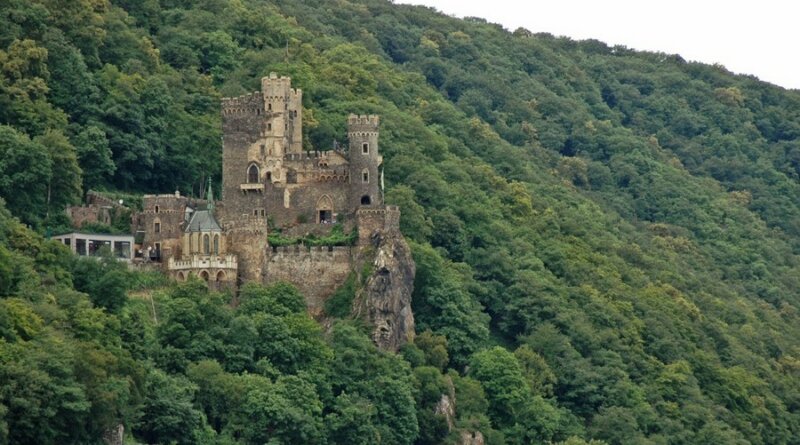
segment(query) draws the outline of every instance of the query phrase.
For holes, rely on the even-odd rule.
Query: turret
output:
[[[302,153],[302,90],[291,88],[291,78],[283,76],[279,77],[273,72],[267,77],[263,77],[261,82],[265,113],[263,130],[266,137],[268,147],[275,156],[282,156],[286,153]]]
[[[357,115],[351,114],[348,118],[348,125],[351,208],[368,205],[383,205],[382,174],[382,157],[379,152],[378,140],[379,132],[379,117],[375,115]]]

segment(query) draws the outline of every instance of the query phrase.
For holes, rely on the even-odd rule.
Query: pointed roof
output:
[[[194,211],[188,224],[184,232],[197,232],[218,231],[222,231],[221,227],[214,217],[212,210],[198,210]]]
[[[213,192],[211,184],[211,177],[208,178],[207,197],[207,209],[209,212],[213,212],[214,207],[214,203]]]

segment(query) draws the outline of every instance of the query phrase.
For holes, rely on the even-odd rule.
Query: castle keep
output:
[[[261,91],[222,100],[221,111],[223,134],[222,196],[218,202],[213,199],[210,185],[205,199],[194,199],[176,194],[144,196],[142,212],[134,217],[134,225],[145,257],[161,264],[169,275],[180,281],[196,275],[214,288],[233,287],[248,280],[269,283],[287,281],[297,286],[306,297],[308,309],[313,316],[321,316],[325,300],[352,275],[357,276],[366,289],[359,303],[375,327],[374,340],[385,347],[395,348],[413,334],[413,317],[410,310],[410,296],[413,283],[414,267],[409,250],[399,231],[399,208],[383,204],[382,159],[379,150],[379,117],[374,115],[349,115],[347,123],[348,145],[328,151],[311,150],[302,140],[302,91],[291,87],[291,79],[273,74],[261,80]],[[339,234],[346,242],[311,243],[307,240],[329,239],[332,233]],[[283,241],[271,246],[267,239]],[[361,276],[363,271],[372,271],[370,276]]]
[[[291,88],[290,78],[271,75],[262,79],[262,91],[235,98],[227,98],[222,100],[223,143],[223,182],[222,199],[225,213],[229,219],[235,219],[243,215],[268,216],[275,226],[283,228],[305,223],[324,224],[339,222],[342,217],[353,216],[360,206],[380,207],[383,203],[380,176],[383,161],[378,150],[378,116],[361,116],[351,115],[348,119],[348,152],[338,149],[327,151],[304,151],[302,137],[302,90]]]

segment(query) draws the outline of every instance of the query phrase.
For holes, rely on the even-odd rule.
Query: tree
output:
[[[23,221],[29,223],[38,223],[45,212],[47,201],[47,185],[51,179],[52,161],[46,148],[9,126],[0,125],[0,193],[6,200],[9,209]]]
[[[48,213],[51,214],[63,211],[66,206],[78,203],[81,197],[82,187],[81,178],[82,172],[79,166],[76,149],[62,133],[52,130],[48,130],[41,136],[36,137],[33,141],[47,148],[51,160],[52,170],[49,181],[47,185]]]
[[[112,153],[108,144],[108,140],[104,131],[96,126],[91,125],[84,128],[73,138],[75,147],[77,147],[77,154],[80,166],[83,172],[83,184],[86,190],[103,186],[107,184],[114,172],[116,167],[112,159]]]
[[[152,443],[173,442],[179,444],[186,444],[195,443],[195,437],[203,426],[203,414],[193,406],[193,400],[197,391],[197,387],[183,377],[174,377],[156,369],[152,369],[148,373],[145,389],[145,401],[141,419],[134,427],[134,433]]]

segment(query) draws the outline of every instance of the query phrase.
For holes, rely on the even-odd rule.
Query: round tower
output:
[[[351,114],[348,119],[349,158],[350,178],[350,207],[355,210],[361,206],[383,205],[382,175],[382,157],[379,152],[378,142],[379,130],[379,117],[375,115],[357,115]]]

